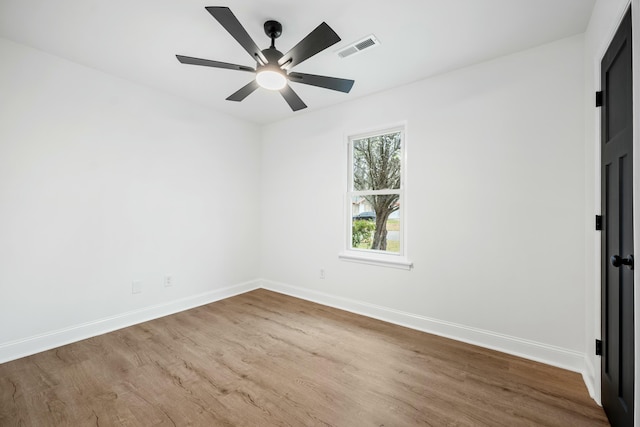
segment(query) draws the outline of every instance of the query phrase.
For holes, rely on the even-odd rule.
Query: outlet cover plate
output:
[[[136,294],[141,293],[142,289],[142,282],[139,280],[136,280],[132,281],[132,294]]]

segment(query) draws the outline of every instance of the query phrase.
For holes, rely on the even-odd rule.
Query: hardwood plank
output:
[[[425,425],[494,426],[608,426],[603,410],[590,399],[580,375],[568,371],[263,290],[255,291],[0,365],[0,426],[29,426],[86,425],[117,426],[164,425],[241,426],[270,425],[381,426]]]

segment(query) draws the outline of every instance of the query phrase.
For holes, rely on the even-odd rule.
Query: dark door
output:
[[[602,79],[601,84],[603,100],[601,114],[601,136],[602,210],[603,220],[602,243],[602,368],[601,372],[602,404],[613,427],[633,426],[634,384],[634,305],[632,200],[633,196],[632,73],[631,14],[629,9],[602,61]]]

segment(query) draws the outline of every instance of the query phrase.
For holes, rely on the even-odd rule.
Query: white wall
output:
[[[587,335],[587,361],[588,373],[587,382],[592,384],[592,389],[595,399],[600,402],[600,358],[595,356],[594,345],[595,339],[600,337],[600,272],[600,234],[593,231],[593,215],[600,212],[600,111],[594,107],[594,93],[600,89],[600,62],[629,5],[633,5],[633,49],[635,126],[634,135],[634,147],[638,147],[640,123],[640,117],[637,113],[640,103],[640,58],[639,49],[640,39],[640,0],[598,0],[595,4],[590,22],[585,34],[585,114],[586,118],[585,135],[586,152],[585,165],[586,202],[585,214],[588,218],[586,227],[587,243],[585,247],[587,299],[586,311]],[[640,150],[634,149],[634,236],[636,251],[640,240],[640,177]],[[640,304],[640,292],[635,292],[635,299],[636,314],[635,318],[636,346],[635,419],[637,425],[640,421],[640,325],[638,311]],[[640,284],[640,277],[636,268],[635,282]]]
[[[344,104],[334,108],[305,114],[266,127],[263,134],[262,161],[262,232],[261,271],[266,287],[402,323],[581,371],[585,348],[584,166],[583,63],[583,37],[577,36]],[[407,121],[408,157],[407,215],[409,230],[408,255],[416,267],[410,272],[337,260],[344,245],[344,192],[346,188],[346,134]],[[326,270],[326,279],[319,279],[319,269]]]
[[[181,309],[247,288],[245,283],[258,277],[258,225],[259,129],[241,121],[0,38],[0,264],[0,362],[55,345]],[[142,280],[142,294],[132,295],[132,280]],[[173,275],[174,287],[164,288],[163,275]]]

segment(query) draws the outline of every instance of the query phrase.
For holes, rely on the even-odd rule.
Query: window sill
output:
[[[411,270],[413,263],[403,256],[395,255],[378,254],[362,252],[349,251],[345,251],[338,254],[339,259],[345,261],[354,262],[385,267],[398,268],[398,269]]]

